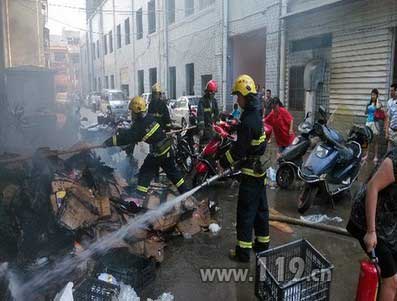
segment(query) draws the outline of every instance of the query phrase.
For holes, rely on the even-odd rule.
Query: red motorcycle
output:
[[[212,126],[214,133],[214,137],[210,140],[201,153],[197,158],[197,162],[195,166],[195,173],[193,179],[193,187],[203,183],[212,176],[218,174],[218,163],[220,158],[230,149],[232,142],[236,141],[237,137],[233,134],[239,122],[237,119],[229,119],[226,121],[221,121],[213,124]],[[272,128],[264,124],[264,129],[268,140],[270,137]],[[230,177],[237,175],[235,174],[231,174]]]

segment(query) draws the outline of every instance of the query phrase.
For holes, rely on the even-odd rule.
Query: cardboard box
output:
[[[165,242],[161,241],[158,241],[152,238],[144,241],[144,256],[147,258],[153,258],[155,261],[160,263],[164,261],[164,249],[166,246]]]
[[[194,235],[200,232],[201,232],[200,221],[200,219],[194,218],[193,216],[185,220],[179,222],[176,227],[182,234],[183,235],[187,234],[192,235]]]
[[[158,231],[166,231],[171,229],[174,227],[175,227],[179,220],[180,216],[180,214],[175,212],[176,211],[173,211],[168,214],[159,218],[158,218],[153,222],[152,227],[153,225],[153,230]]]
[[[111,211],[110,202],[109,198],[105,197],[99,197],[101,198],[97,198],[97,200],[99,203],[100,212],[100,216],[104,218],[105,217],[110,217],[111,215]]]

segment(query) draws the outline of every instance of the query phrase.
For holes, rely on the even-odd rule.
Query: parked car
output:
[[[176,123],[181,125],[182,127],[191,126],[190,121],[188,121],[192,118],[189,118],[191,114],[196,115],[197,113],[197,109],[199,101],[201,97],[202,96],[183,96],[179,98],[178,98],[176,102],[172,105],[172,109],[173,113],[172,115],[175,120]]]
[[[150,102],[151,100],[151,93],[144,93],[140,96],[146,101],[147,106]]]
[[[90,108],[95,111],[99,109],[100,101],[101,97],[101,93],[99,92],[91,92],[86,96],[84,104],[87,108]]]
[[[171,99],[167,101],[167,106],[170,116],[171,119],[174,124],[176,121],[174,113],[174,111],[173,107],[175,106],[176,101],[175,99]]]
[[[100,103],[100,110],[103,114],[108,113],[109,109],[110,109],[112,113],[116,117],[124,116],[128,116],[128,105],[129,103],[124,94],[121,90],[113,90],[107,89],[102,92]]]

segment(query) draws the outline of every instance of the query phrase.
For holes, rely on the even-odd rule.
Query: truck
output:
[[[80,117],[76,115],[76,110],[72,105],[67,103],[61,104],[56,102],[56,97],[54,79],[55,72],[47,68],[32,66],[20,66],[0,70],[0,152],[22,152],[40,147],[60,147],[69,145],[77,139],[79,125]]]

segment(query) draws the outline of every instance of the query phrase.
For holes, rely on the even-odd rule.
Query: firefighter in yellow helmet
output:
[[[157,121],[162,127],[164,129],[168,132],[171,128],[172,124],[168,108],[165,99],[163,99],[163,92],[159,83],[157,83],[152,86],[152,92],[151,99],[149,104],[148,113],[154,116]]]
[[[237,101],[242,111],[240,118],[240,122],[237,129],[237,140],[232,145],[225,155],[220,161],[222,167],[226,168],[232,166],[237,166],[242,172],[238,198],[237,215],[237,241],[235,249],[230,252],[230,257],[235,260],[246,262],[250,261],[250,254],[253,247],[256,252],[264,251],[268,248],[270,240],[269,235],[269,215],[266,195],[265,180],[266,171],[261,159],[262,159],[266,149],[266,137],[264,133],[261,111],[261,104],[257,97],[256,87],[253,79],[247,75],[240,75],[236,80],[233,87],[232,94],[237,96]],[[253,228],[255,233],[255,241],[253,246],[252,237]]]
[[[182,174],[176,164],[174,155],[171,149],[172,142],[172,138],[167,137],[163,128],[152,115],[147,114],[147,106],[145,101],[142,97],[138,96],[130,100],[129,108],[131,112],[131,116],[133,121],[131,128],[127,130],[119,130],[115,135],[104,142],[104,146],[119,146],[134,145],[139,142],[145,142],[149,144],[151,151],[145,159],[139,171],[137,188],[138,198],[144,199],[148,190],[151,181],[161,167],[167,175],[167,176],[176,186],[181,194],[186,192],[187,188]]]

